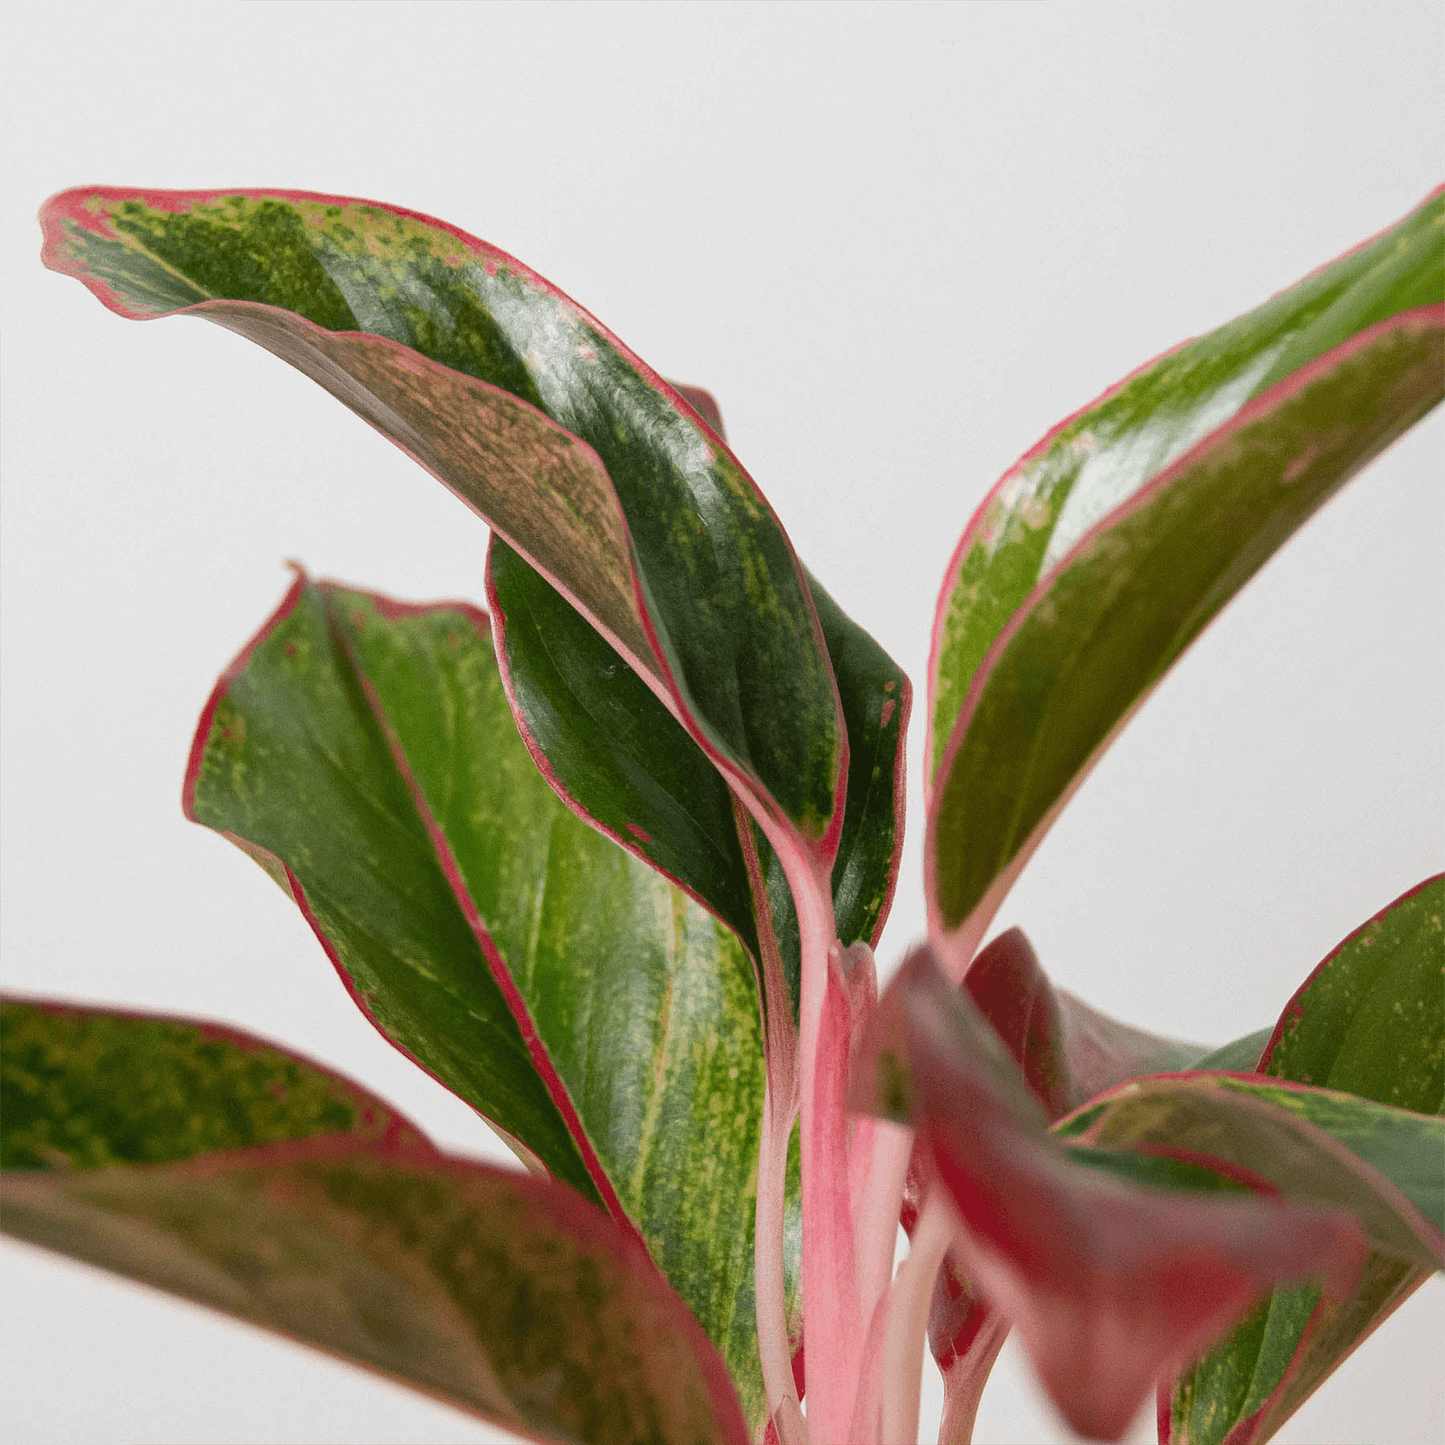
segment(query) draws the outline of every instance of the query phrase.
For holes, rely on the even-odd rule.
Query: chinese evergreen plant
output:
[[[213,1025],[14,998],[4,1004],[3,1197],[7,1231],[317,1344],[538,1440],[894,1445],[915,1439],[924,1339],[944,1374],[943,1441],[969,1441],[980,1391],[1006,1332],[1017,1328],[1051,1397],[1078,1432],[1115,1439],[1156,1390],[1161,1442],[1262,1442],[1442,1260],[1445,1214],[1443,878],[1411,887],[1310,972],[1273,1024],[1213,1052],[1125,1027],[1051,985],[1017,930],[979,949],[1003,896],[1076,786],[1178,655],[1298,525],[1445,394],[1445,193],[1253,312],[1148,364],[1056,428],[1001,479],[962,533],[937,604],[925,701],[927,932],[879,999],[872,960],[899,866],[910,681],[801,564],[763,496],[728,448],[710,395],[666,382],[552,285],[494,247],[428,217],[370,202],[291,192],[168,193],[85,188],[46,204],[44,258],[124,317],[196,314],[243,334],[295,365],[418,460],[492,526],[486,604],[405,604],[302,576],[223,675],[202,715],[184,780],[186,814],[236,841],[293,897],[356,1003],[387,1038],[490,1122],[530,1170],[510,1173],[445,1155],[374,1095],[287,1050]],[[894,1271],[899,1220],[912,1248]]]

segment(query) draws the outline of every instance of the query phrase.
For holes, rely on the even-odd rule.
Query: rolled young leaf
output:
[[[1260,1072],[1271,1077],[1321,1085],[1429,1115],[1442,1113],[1442,1058],[1445,1054],[1445,932],[1445,880],[1437,876],[1402,896],[1349,937],[1317,967],[1286,1008],[1260,1059]],[[1160,1438],[1178,1445],[1258,1445],[1270,1438],[1364,1338],[1429,1277],[1430,1269],[1376,1250],[1347,1300],[1321,1300],[1314,1290],[1277,1292],[1160,1398]]]
[[[300,577],[276,613],[220,681],[197,731],[185,792],[186,811],[255,855],[295,898],[353,997],[384,1035],[520,1145],[520,1151],[633,1227],[726,1357],[752,1417],[761,1407],[753,1297],[753,1194],[763,1080],[761,1029],[752,964],[737,937],[679,890],[571,814],[536,770],[512,722],[482,613],[458,603],[413,608]]]
[[[182,313],[200,315],[250,337],[300,368],[418,459],[497,529],[597,624],[761,810],[786,829],[817,867],[831,864],[840,820],[847,744],[829,662],[800,567],[773,512],[726,446],[684,399],[571,300],[514,259],[457,229],[397,207],[300,192],[164,192],[85,188],[54,196],[42,211],[45,263],[82,280],[111,310],[136,318]]]
[[[970,524],[949,571],[936,618],[930,679],[930,806],[926,852],[932,933],[959,978],[1002,896],[1060,808],[1113,736],[1188,644],[1290,534],[1365,463],[1438,402],[1445,389],[1445,282],[1438,264],[1445,199],[1439,191],[1395,227],[1231,324],[1160,358],[1062,425],[1008,474]]]
[[[963,1224],[954,1245],[968,1277],[1020,1332],[1050,1394],[1076,1430],[1101,1438],[1118,1438],[1157,1379],[1192,1355],[1277,1282],[1322,1277],[1337,1294],[1350,1285],[1365,1253],[1360,1226],[1341,1210],[1284,1199],[1154,1191],[1085,1166],[1047,1132],[1047,1120],[997,1036],[923,948],[910,953],[883,997],[854,1071],[853,1105],[915,1123],[939,1185],[946,1190]],[[1290,1140],[1307,1136],[1334,1162],[1344,1152],[1284,1110],[1276,1110],[1278,1131]],[[1402,1235],[1415,1217],[1406,1205]]]
[[[347,1359],[537,1440],[622,1445],[645,1439],[687,1445],[749,1439],[721,1358],[629,1232],[563,1185],[443,1156],[381,1102],[343,1079],[274,1045],[199,1022],[121,1015],[16,999],[3,1004],[5,1109],[0,1116],[0,1213],[6,1233],[186,1297]]]

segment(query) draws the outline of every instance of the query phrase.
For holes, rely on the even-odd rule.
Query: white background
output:
[[[447,218],[517,254],[582,301],[665,374],[716,390],[736,449],[774,503],[802,556],[921,683],[935,593],[958,532],[989,483],[1049,426],[1145,358],[1244,309],[1410,209],[1440,177],[1442,19],[1436,5],[1256,5],[1229,7],[237,5],[11,6],[4,21],[3,348],[3,959],[9,988],[223,1018],[291,1044],[366,1081],[455,1149],[488,1153],[486,1129],[387,1046],[354,1011],[298,913],[252,863],[179,815],[178,792],[192,727],[215,676],[281,596],[284,560],[409,598],[480,597],[485,532],[441,487],[301,377],[231,334],[191,321],[127,324],[38,263],[34,210],[51,191],[78,183],[310,188],[384,199]],[[1442,862],[1442,421],[1437,415],[1399,444],[1310,525],[1207,633],[1070,806],[999,917],[1026,926],[1055,978],[1135,1023],[1217,1041],[1265,1024],[1335,941]],[[11,1243],[3,1249],[5,1438],[29,1441],[458,1441],[496,1438],[476,1423],[334,1361]],[[1298,1442],[1427,1441],[1441,1436],[1445,1290],[1435,1280],[1379,1332],[1279,1438]],[[983,1403],[980,1441],[1052,1441],[1067,1437],[1010,1350]],[[922,927],[915,830],[882,962]]]

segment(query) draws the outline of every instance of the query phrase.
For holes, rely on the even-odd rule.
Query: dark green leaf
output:
[[[729,791],[707,756],[614,649],[572,609],[530,565],[498,537],[489,551],[488,596],[499,625],[498,653],[523,733],[544,771],[584,816],[699,898],[739,934],[758,958],[754,905]],[[902,831],[902,749],[911,695],[909,681],[876,643],[847,619],[814,578],[809,579],[841,690],[850,745],[847,805],[832,876],[838,937],[846,944],[859,939],[875,943],[891,902]],[[797,919],[780,862],[759,830],[752,834],[796,1020],[800,955]]]
[[[861,940],[876,945],[891,905],[903,840],[905,783],[904,748],[912,700],[912,685],[904,672],[869,634],[852,622],[810,572],[808,582],[839,691],[849,747],[846,807],[831,879],[838,939],[845,945]]]
[[[934,779],[979,667],[1012,616],[1088,530],[1277,383],[1390,315],[1440,303],[1441,193],[1437,192],[1402,222],[1223,327],[1183,344],[1136,371],[1051,431],[1001,478],[972,518],[955,551],[939,602],[929,680],[930,738],[928,777]]]
[[[838,698],[803,576],[786,537],[755,485],[691,406],[573,302],[507,255],[438,221],[372,203],[300,193],[163,193],[84,188],[52,198],[43,212],[46,263],[83,280],[111,309],[136,318],[188,310],[249,336],[302,369],[409,451],[472,505],[584,610],[674,707],[697,737],[825,862],[835,847],[844,742]]]
[[[1260,1071],[1273,1077],[1323,1085],[1426,1114],[1441,1113],[1441,1059],[1445,1049],[1445,935],[1441,935],[1445,880],[1437,877],[1406,894],[1354,933],[1321,963],[1284,1010],[1279,1025],[1258,1044]],[[1316,1291],[1276,1292],[1251,1318],[1180,1379],[1169,1402],[1170,1440],[1191,1445],[1219,1445],[1231,1431],[1242,1430],[1236,1445],[1267,1441],[1359,1342],[1428,1277],[1429,1270],[1376,1251],[1348,1300],[1320,1300]],[[1204,1061],[1200,1067],[1250,1067]]]
[[[497,635],[497,653],[523,735],[539,766],[591,821],[710,907],[758,955],[753,903],[729,788],[706,754],[623,659],[524,559],[494,534],[488,554],[488,599]]]
[[[936,627],[931,757],[934,780],[927,849],[933,926],[956,973],[960,973],[1001,897],[1056,814],[1113,736],[1194,637],[1291,533],[1358,469],[1433,406],[1445,391],[1445,283],[1437,262],[1445,204],[1438,195],[1389,233],[1220,331],[1163,358],[1066,424],[1013,472],[973,524],[946,586]]]

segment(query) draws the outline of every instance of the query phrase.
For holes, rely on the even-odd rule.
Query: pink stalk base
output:
[[[793,1374],[787,1320],[783,1249],[786,1201],[787,1152],[797,1106],[791,1086],[780,1100],[770,1081],[764,1098],[762,1132],[757,1185],[755,1235],[755,1292],[760,1360],[767,1403],[778,1445],[807,1445]]]
[[[848,1440],[863,1356],[862,1312],[857,1287],[847,1157],[847,1120],[844,1110],[850,1047],[850,1011],[840,972],[830,957],[836,935],[828,881],[807,874],[796,879],[788,868],[799,917],[802,947],[801,1052],[801,1112],[804,1300],[807,1338],[818,1343],[808,1351],[807,1417],[810,1440],[835,1445]]]
[[[880,1369],[882,1386],[881,1441],[913,1442],[918,1439],[919,1409],[924,1342],[936,1278],[955,1228],[948,1204],[936,1193],[927,1200],[912,1237],[910,1252],[878,1309],[884,1320]]]

